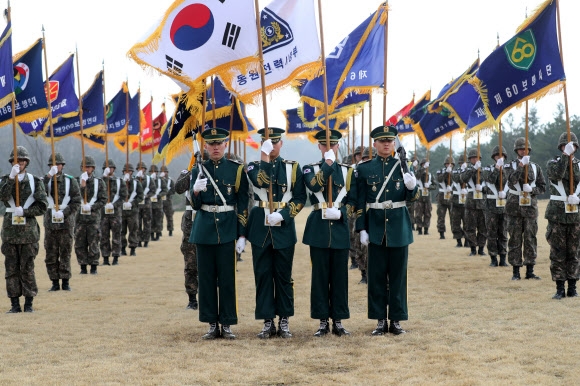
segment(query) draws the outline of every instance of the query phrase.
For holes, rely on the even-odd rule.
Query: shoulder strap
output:
[[[338,207],[338,206],[346,195],[347,193],[347,188],[346,183],[347,179],[348,169],[346,166],[341,165],[341,169],[343,177],[344,184],[342,188],[335,199],[333,203],[333,206]]]
[[[208,178],[210,182],[218,194],[223,203],[223,205],[227,205],[226,201],[223,195],[220,190],[217,186],[214,180],[205,167],[206,166],[201,165],[204,171],[204,175]]]
[[[400,163],[400,161],[398,158],[397,161],[393,166],[391,170],[385,180],[381,188],[376,197],[375,202],[376,203],[378,203],[378,201],[387,185],[387,184],[391,178],[393,173],[397,167]]]
[[[120,190],[120,179],[118,178],[116,178],[116,188],[117,186],[116,192],[113,199],[111,203],[113,203],[113,204],[121,197],[119,196]]]
[[[137,180],[134,179],[133,182],[133,191],[130,196],[128,202],[133,202],[133,201],[137,194]]]

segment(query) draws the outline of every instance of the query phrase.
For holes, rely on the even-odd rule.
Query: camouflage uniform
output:
[[[196,297],[198,289],[198,275],[196,245],[189,242],[189,238],[196,212],[193,209],[189,189],[191,177],[191,171],[183,170],[178,178],[175,187],[175,193],[180,194],[185,194],[186,200],[186,209],[182,216],[181,225],[181,229],[183,234],[180,249],[184,258],[184,266],[185,288],[189,298],[188,309],[196,310],[198,306]]]
[[[140,236],[139,247],[143,241],[143,246],[147,247],[151,235],[152,217],[151,199],[155,194],[157,187],[154,180],[147,174],[147,166],[142,162],[138,164],[137,169],[143,172],[143,177],[137,177],[143,188],[143,193],[144,199],[138,204],[139,212],[139,219],[138,223]]]
[[[54,200],[54,178],[47,174],[44,178],[44,184],[49,204],[48,209],[44,216],[44,247],[46,252],[45,263],[49,278],[53,283],[52,292],[60,289],[59,278],[63,281],[62,290],[70,290],[68,282],[71,277],[71,254],[73,246],[75,222],[76,215],[79,210],[81,202],[80,188],[77,181],[73,177],[62,173],[56,174],[56,178],[58,190],[58,209],[63,212],[63,223],[53,222]],[[60,153],[55,153],[56,164],[66,165],[64,159]],[[52,155],[48,163],[50,167],[52,164]]]
[[[163,220],[164,216],[163,207],[163,200],[167,193],[167,184],[164,178],[159,177],[158,169],[156,165],[151,165],[150,170],[150,175],[155,177],[154,179],[156,188],[155,193],[151,198],[151,240],[158,240],[161,235],[163,228]]]
[[[491,261],[490,266],[498,266],[497,256],[500,256],[499,266],[507,266],[506,260],[507,248],[507,217],[505,214],[505,200],[503,200],[504,206],[497,206],[496,200],[500,198],[499,193],[507,194],[507,176],[503,167],[501,168],[502,184],[500,186],[500,168],[496,164],[492,164],[483,168],[483,179],[485,182],[484,192],[486,197],[486,206],[484,213],[487,231],[487,246]],[[498,145],[493,148],[491,158],[496,161],[495,157],[502,157],[505,161],[507,158],[507,153],[503,145],[501,155]]]
[[[167,193],[163,200],[163,210],[167,224],[166,228],[169,233],[171,237],[174,229],[174,225],[173,218],[174,212],[172,200],[172,197],[175,193],[175,182],[169,176],[168,168],[165,166],[161,166],[161,172],[166,174],[163,176],[167,186]]]
[[[7,174],[0,179],[0,199],[7,208],[4,217],[1,234],[2,242],[1,250],[5,257],[5,274],[7,294],[11,299],[12,309],[8,312],[21,312],[19,301],[19,296],[26,296],[24,312],[32,312],[32,302],[38,291],[34,269],[34,261],[39,249],[40,229],[35,217],[42,215],[46,212],[48,204],[44,187],[42,180],[24,171],[12,180]],[[26,221],[24,225],[12,225],[12,216],[15,209],[16,183],[15,178],[18,178],[20,206],[23,210],[23,216]],[[18,146],[16,157],[29,163],[28,151],[22,146]],[[15,152],[11,151],[9,162],[13,164]],[[19,176],[24,176],[21,182]],[[32,191],[34,185],[34,194]],[[34,197],[29,200],[30,196]]]
[[[505,210],[508,217],[508,230],[509,234],[508,247],[508,261],[513,266],[514,274],[512,280],[520,280],[519,267],[525,264],[527,269],[526,278],[537,278],[533,272],[537,254],[537,233],[538,227],[537,220],[538,216],[537,195],[543,194],[546,189],[546,183],[540,166],[532,162],[528,164],[527,182],[533,190],[528,194],[528,198],[531,194],[531,206],[519,206],[519,196],[523,193],[522,189],[525,182],[525,167],[521,165],[521,158],[504,165],[508,179],[509,191]],[[514,150],[517,154],[517,149],[525,149],[525,138],[517,138],[514,144]],[[531,151],[531,146],[528,146],[528,155]]]
[[[81,197],[86,198],[91,208],[90,214],[82,214],[82,204],[80,209],[77,213],[75,227],[75,252],[78,263],[81,267],[81,274],[86,274],[87,265],[91,265],[91,273],[96,274],[100,256],[99,243],[101,236],[100,224],[101,216],[101,210],[107,201],[106,187],[102,180],[94,176],[94,169],[87,181],[85,187],[80,187],[80,191]],[[95,162],[92,156],[85,156],[85,167],[95,167]],[[79,176],[78,181],[80,186],[81,181]]]
[[[136,256],[135,249],[138,245],[140,241],[139,228],[139,210],[138,203],[142,201],[144,197],[143,192],[143,187],[137,178],[133,178],[131,175],[134,171],[133,165],[129,163],[124,165],[123,171],[129,178],[125,183],[128,197],[125,203],[123,203],[122,218],[121,241],[121,254],[126,256],[126,247],[129,246],[131,250],[131,256]]]
[[[417,185],[419,193],[419,198],[415,202],[415,222],[419,235],[423,233],[423,227],[424,229],[424,234],[427,235],[432,213],[432,205],[429,191],[437,189],[433,181],[432,177],[427,168],[422,167],[427,162],[425,159],[420,162],[420,166],[416,173]],[[425,191],[428,195],[423,195]]]
[[[104,184],[108,191],[107,196],[108,202],[114,205],[114,213],[106,214],[106,209],[104,206],[101,211],[101,231],[100,250],[103,257],[103,265],[109,265],[109,256],[113,255],[113,264],[116,265],[121,252],[122,207],[127,197],[127,188],[125,183],[121,178],[110,175],[102,178]],[[117,168],[112,159],[108,159],[108,168]],[[103,162],[103,170],[107,167]]]
[[[550,183],[551,197],[544,216],[548,221],[546,238],[550,246],[550,268],[552,280],[556,282],[557,293],[552,298],[560,299],[566,296],[571,297],[577,297],[576,282],[580,276],[579,267],[578,249],[580,245],[580,213],[565,213],[565,207],[569,201],[570,189],[570,155],[564,153],[563,148],[568,142],[568,137],[566,132],[559,137],[559,149],[563,154],[547,162],[547,173]],[[577,192],[580,185],[580,170],[578,160],[573,157],[573,190]],[[571,140],[577,151],[578,143],[576,135],[571,132]],[[568,290],[565,295],[564,288],[566,279],[568,282]],[[577,198],[578,194],[572,193]]]
[[[468,192],[465,207],[465,226],[466,240],[468,240],[471,248],[470,256],[478,255],[485,255],[484,249],[486,242],[487,232],[484,213],[485,203],[485,198],[475,200],[474,196],[478,183],[483,188],[484,182],[481,174],[481,170],[476,169],[475,165],[480,157],[476,149],[471,149],[468,153],[469,164],[462,172],[460,176],[461,181],[466,184],[466,188]],[[476,161],[471,160],[476,159]]]
[[[451,220],[452,203],[452,199],[445,199],[446,194],[452,197],[452,179],[451,177],[452,173],[447,173],[447,166],[453,168],[455,162],[452,157],[447,157],[444,162],[444,167],[436,172],[437,177],[437,182],[439,186],[439,192],[437,196],[437,230],[440,235],[440,239],[445,239],[444,233],[446,232],[445,217],[448,212]]]
[[[453,185],[453,191],[451,215],[451,230],[453,234],[453,238],[457,240],[457,244],[456,247],[462,247],[461,239],[465,237],[465,246],[469,247],[464,229],[465,227],[465,204],[460,201],[461,192],[463,184],[460,177],[462,172],[461,165],[465,162],[465,158],[462,154],[459,158],[458,166],[453,171],[452,177]]]

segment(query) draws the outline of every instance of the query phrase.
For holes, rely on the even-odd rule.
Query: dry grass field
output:
[[[409,268],[409,321],[401,323],[409,333],[399,336],[370,337],[376,321],[366,319],[366,286],[358,284],[360,272],[349,270],[351,319],[343,321],[353,336],[340,338],[333,336],[317,339],[312,336],[319,323],[309,318],[310,266],[307,247],[297,244],[294,266],[296,316],[289,320],[294,339],[261,341],[255,337],[263,323],[254,319],[254,283],[250,253],[246,252],[238,266],[237,284],[238,288],[239,324],[231,328],[238,337],[235,341],[201,341],[208,326],[199,322],[197,311],[186,310],[187,299],[183,284],[183,260],[179,248],[181,233],[178,229],[172,238],[165,235],[147,249],[139,248],[137,257],[121,257],[119,266],[100,266],[98,275],[78,275],[79,269],[73,253],[72,292],[47,292],[51,284],[47,276],[42,245],[36,261],[36,275],[40,289],[33,314],[0,314],[0,384],[116,384],[265,385],[298,384],[328,385],[437,384],[471,385],[540,384],[577,385],[580,381],[578,339],[580,335],[580,298],[551,300],[555,287],[549,272],[549,248],[545,240],[546,220],[540,219],[537,273],[542,281],[511,281],[511,267],[490,268],[488,256],[468,257],[468,248],[456,249],[448,228],[447,240],[439,240],[433,217],[430,236],[417,236],[410,249]],[[308,213],[302,212],[298,218],[299,239]],[[5,299],[0,305],[3,311],[9,310],[9,300]],[[180,223],[181,213],[175,213],[176,224]],[[542,215],[547,202],[542,202]]]

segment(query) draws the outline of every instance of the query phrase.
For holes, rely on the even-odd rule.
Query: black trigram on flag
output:
[[[182,68],[183,68],[183,64],[167,55],[166,56],[166,60],[167,68],[169,72],[179,76],[181,76]]]
[[[225,29],[222,41],[222,45],[224,45],[234,50],[235,50],[235,46],[241,30],[241,27],[238,26],[229,22],[228,22]]]

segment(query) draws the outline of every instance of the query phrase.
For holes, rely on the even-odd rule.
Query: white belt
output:
[[[406,202],[405,201],[393,202],[389,200],[389,201],[382,202],[378,203],[367,203],[366,205],[367,209],[391,209],[400,208],[406,206]]]
[[[563,197],[558,195],[551,195],[550,198],[550,200],[558,201],[567,202],[567,197]]]
[[[191,205],[186,205],[185,210],[188,211],[192,211],[193,209]]]
[[[207,212],[219,213],[233,211],[235,210],[235,207],[230,205],[225,205],[221,206],[215,205],[202,205],[200,210],[203,210]]]
[[[334,205],[329,205],[329,203],[324,202],[322,203],[318,203],[313,205],[313,209],[314,211],[318,210],[325,209],[332,207],[339,208],[343,206],[343,205],[341,202],[337,203],[332,204]]]
[[[271,204],[267,201],[255,201],[254,203],[254,207],[267,208],[269,208],[269,204]],[[281,209],[286,207],[288,203],[284,202],[272,202],[273,208],[276,209]]]
[[[509,189],[509,193],[520,196],[524,191],[520,191]],[[531,194],[531,192],[527,192],[530,194]]]

